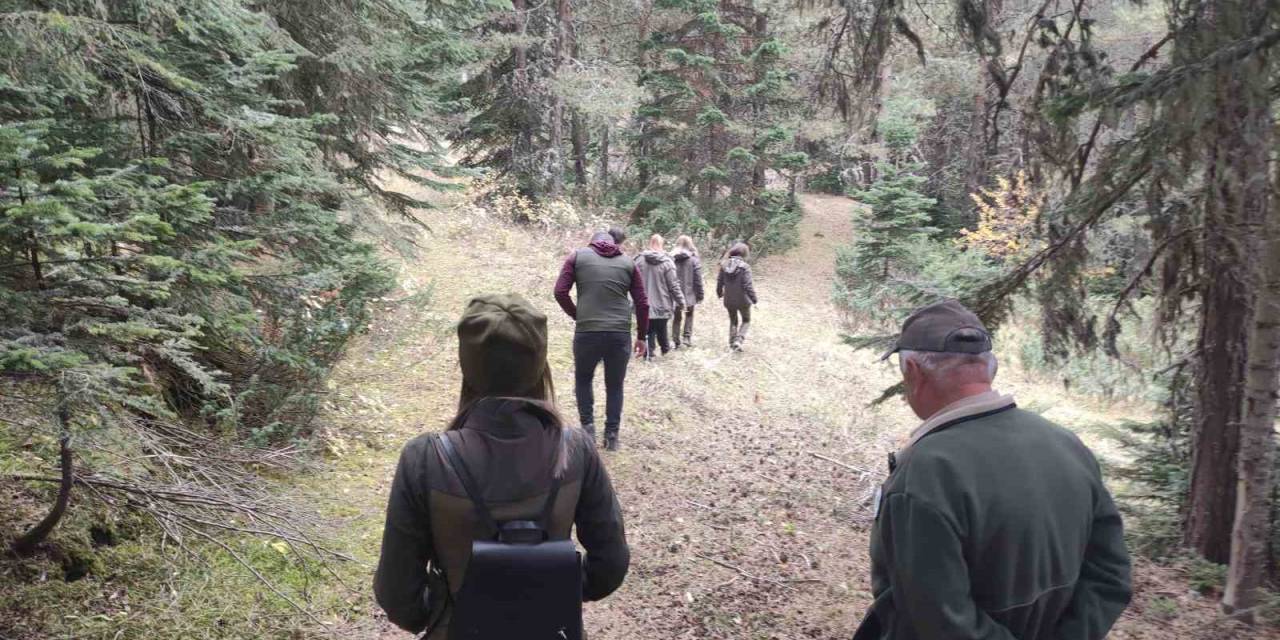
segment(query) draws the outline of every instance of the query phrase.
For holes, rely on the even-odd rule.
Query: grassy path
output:
[[[588,606],[587,625],[593,639],[672,638],[848,638],[870,599],[866,553],[872,491],[882,475],[884,455],[913,423],[906,408],[893,401],[876,410],[865,405],[893,380],[894,370],[839,344],[839,317],[829,298],[835,250],[852,236],[848,199],[807,195],[799,246],[786,255],[764,259],[755,271],[761,299],[745,354],[729,353],[725,312],[711,296],[698,313],[694,349],[630,367],[620,453],[604,454],[626,514],[634,564],[623,588],[608,600]],[[348,596],[355,618],[341,623],[338,636],[404,638],[373,607],[366,590],[379,545],[383,503],[401,444],[420,432],[440,429],[455,409],[458,379],[452,324],[470,297],[486,292],[522,292],[552,318],[550,357],[565,415],[574,415],[570,343],[573,329],[550,296],[563,253],[584,239],[556,237],[488,222],[454,220],[437,229],[423,255],[402,267],[400,300],[390,304],[334,374],[325,432],[335,465],[307,483],[321,510],[334,516],[350,549],[369,564],[354,571],[352,585],[366,592]],[[1113,638],[1215,637],[1212,607],[1177,590],[1166,571],[1143,567],[1139,582],[1145,590]],[[1015,374],[1005,384],[1051,412],[1070,405],[1070,416],[1083,422],[1101,416]],[[705,265],[709,284],[714,284],[714,258]]]

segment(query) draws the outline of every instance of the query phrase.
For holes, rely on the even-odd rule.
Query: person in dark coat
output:
[[[749,254],[749,248],[747,244],[738,241],[729,251],[727,256],[722,262],[717,281],[717,296],[722,298],[730,318],[729,347],[735,351],[741,350],[750,329],[752,305],[759,304],[753,283],[751,268],[746,259]]]
[[[1017,406],[1012,397],[991,390],[997,367],[989,335],[977,317],[954,300],[928,306],[909,316],[891,353],[898,352],[909,405],[924,422],[910,434],[902,449],[889,457],[890,474],[877,495],[871,541],[873,605],[854,636],[855,640],[1096,640],[1104,638],[1131,598],[1130,566],[1121,519],[1093,454],[1073,433]]]
[[[683,234],[676,241],[676,250],[671,254],[677,270],[677,277],[685,299],[684,305],[675,309],[672,327],[672,335],[676,349],[692,346],[692,337],[695,309],[704,299],[704,288],[702,268],[699,254],[691,237]]]
[[[679,282],[676,267],[671,257],[664,250],[664,239],[657,233],[650,237],[647,249],[635,258],[636,269],[642,278],[649,303],[649,332],[647,338],[647,352],[650,359],[654,357],[656,349],[660,348],[664,356],[672,350],[668,332],[669,322],[677,309],[685,305],[685,296]]]
[[[546,316],[531,307],[523,297],[513,294],[473,298],[458,326],[462,384],[458,412],[445,433],[419,435],[404,447],[391,485],[381,552],[374,583],[375,598],[393,624],[431,640],[447,639],[453,598],[463,586],[472,545],[483,528],[462,484],[443,456],[439,439],[448,436],[476,478],[481,478],[485,503],[498,521],[538,518],[548,498],[554,476],[561,480],[547,528],[553,540],[567,540],[575,524],[578,541],[586,551],[583,561],[584,588],[581,597],[586,601],[600,600],[618,589],[627,574],[630,558],[621,508],[591,438],[582,429],[566,426],[557,412],[547,354]]]
[[[634,351],[642,356],[648,353],[645,340],[649,330],[649,303],[641,276],[633,261],[623,254],[615,238],[626,238],[621,229],[615,228],[608,232],[598,232],[592,236],[589,246],[575,251],[566,258],[554,288],[555,298],[566,314],[575,320],[573,347],[575,374],[575,392],[581,425],[594,439],[594,372],[603,361],[606,391],[605,446],[606,450],[617,450],[623,406],[625,377],[632,350],[630,317],[634,308],[637,330]],[[570,290],[577,286],[577,302],[570,296]]]

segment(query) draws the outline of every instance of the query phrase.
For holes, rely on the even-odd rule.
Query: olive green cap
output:
[[[518,294],[501,294],[476,297],[471,300],[458,324],[459,354],[464,390],[476,397],[486,396],[542,397],[541,388],[550,381],[550,373],[547,361],[547,317]]]
[[[893,347],[882,356],[881,360],[887,359],[892,354],[903,350],[914,351],[976,354],[990,351],[992,347],[990,335],[976,315],[955,300],[946,300],[917,309],[904,322],[902,330]],[[958,334],[962,329],[974,329],[981,333],[980,338],[969,332]]]

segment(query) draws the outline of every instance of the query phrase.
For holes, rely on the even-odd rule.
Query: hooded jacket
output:
[[[1101,640],[1128,604],[1131,593],[1130,570],[1120,516],[1102,480],[1098,462],[1074,434],[1006,401],[976,405],[939,424],[928,423],[916,435],[916,441],[890,461],[891,474],[880,490],[871,537],[872,589],[875,599],[854,640]]]
[[[627,572],[630,560],[622,513],[607,473],[589,436],[579,428],[556,428],[545,410],[527,401],[487,397],[477,402],[452,440],[471,471],[479,480],[485,501],[498,521],[537,518],[549,493],[556,449],[563,445],[566,458],[559,493],[550,518],[549,533],[554,540],[567,540],[574,525],[585,553],[583,600],[601,600],[619,587]],[[375,597],[393,624],[415,633],[431,627],[428,640],[447,638],[452,598],[462,587],[473,541],[487,537],[462,484],[439,448],[439,434],[425,434],[410,441],[403,449],[391,487],[381,553],[374,584]]]
[[[684,306],[686,299],[678,278],[675,264],[671,257],[662,251],[647,250],[635,259],[637,270],[641,275],[650,305],[649,314],[651,319],[668,319],[672,317],[677,306]]]
[[[717,281],[717,296],[722,297],[726,308],[733,309],[743,309],[759,302],[753,284],[751,268],[749,264],[739,256],[731,256],[722,262]]]
[[[704,291],[703,276],[700,258],[696,255],[683,249],[677,249],[672,255],[676,267],[678,280],[685,297],[685,307],[692,307],[702,302],[704,298]]]
[[[643,281],[631,260],[627,259],[613,241],[601,239],[592,242],[587,248],[576,250],[566,258],[554,287],[554,297],[566,314],[575,319],[577,332],[626,332],[630,330],[630,310],[634,308],[638,338],[644,339],[648,332],[649,304]],[[576,285],[578,289],[578,303],[570,295],[570,290]],[[629,303],[626,299],[629,294],[631,299]]]

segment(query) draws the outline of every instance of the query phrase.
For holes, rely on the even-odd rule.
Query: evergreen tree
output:
[[[522,0],[515,0],[511,11],[501,12],[481,27],[480,38],[497,38],[503,44],[491,62],[459,88],[458,99],[470,106],[471,113],[465,124],[449,136],[464,153],[463,162],[469,166],[490,168],[511,179],[520,195],[533,198],[558,191],[564,169],[559,148],[561,136],[553,135],[557,125],[553,120],[558,100],[553,88],[558,60],[554,47],[557,43],[557,5],[549,2],[532,5]]]
[[[397,173],[417,178],[425,168],[443,174],[441,151],[430,137],[448,110],[448,63],[473,55],[458,35],[485,5],[375,0],[315,3],[206,0],[178,3],[143,0],[55,0],[40,3],[0,0],[0,356],[0,375],[42,401],[33,410],[46,411],[61,446],[43,449],[69,469],[71,433],[110,429],[116,419],[158,425],[184,419],[221,435],[278,441],[304,429],[318,407],[316,387],[349,338],[366,325],[369,301],[387,289],[390,275],[352,223],[370,195],[408,216],[418,200],[383,188],[381,179]]]
[[[922,194],[927,178],[916,173],[923,167],[916,165],[899,168],[883,163],[879,166],[880,178],[869,188],[850,195],[865,206],[859,218],[858,232],[854,244],[855,260],[852,266],[868,278],[888,278],[896,267],[906,256],[912,243],[926,239],[937,230],[928,226],[936,200]]]
[[[767,179],[780,171],[795,171],[804,166],[808,157],[794,150],[793,134],[784,125],[795,106],[792,84],[779,64],[784,45],[768,29],[768,15],[751,5],[703,0],[666,0],[656,5],[678,17],[678,28],[655,33],[646,44],[656,61],[640,80],[652,95],[637,111],[642,123],[634,143],[639,169],[640,195],[633,210],[633,220],[646,220],[663,231],[678,227],[707,232],[718,238],[744,238],[764,248],[786,245],[795,221],[793,195],[770,190]]]

